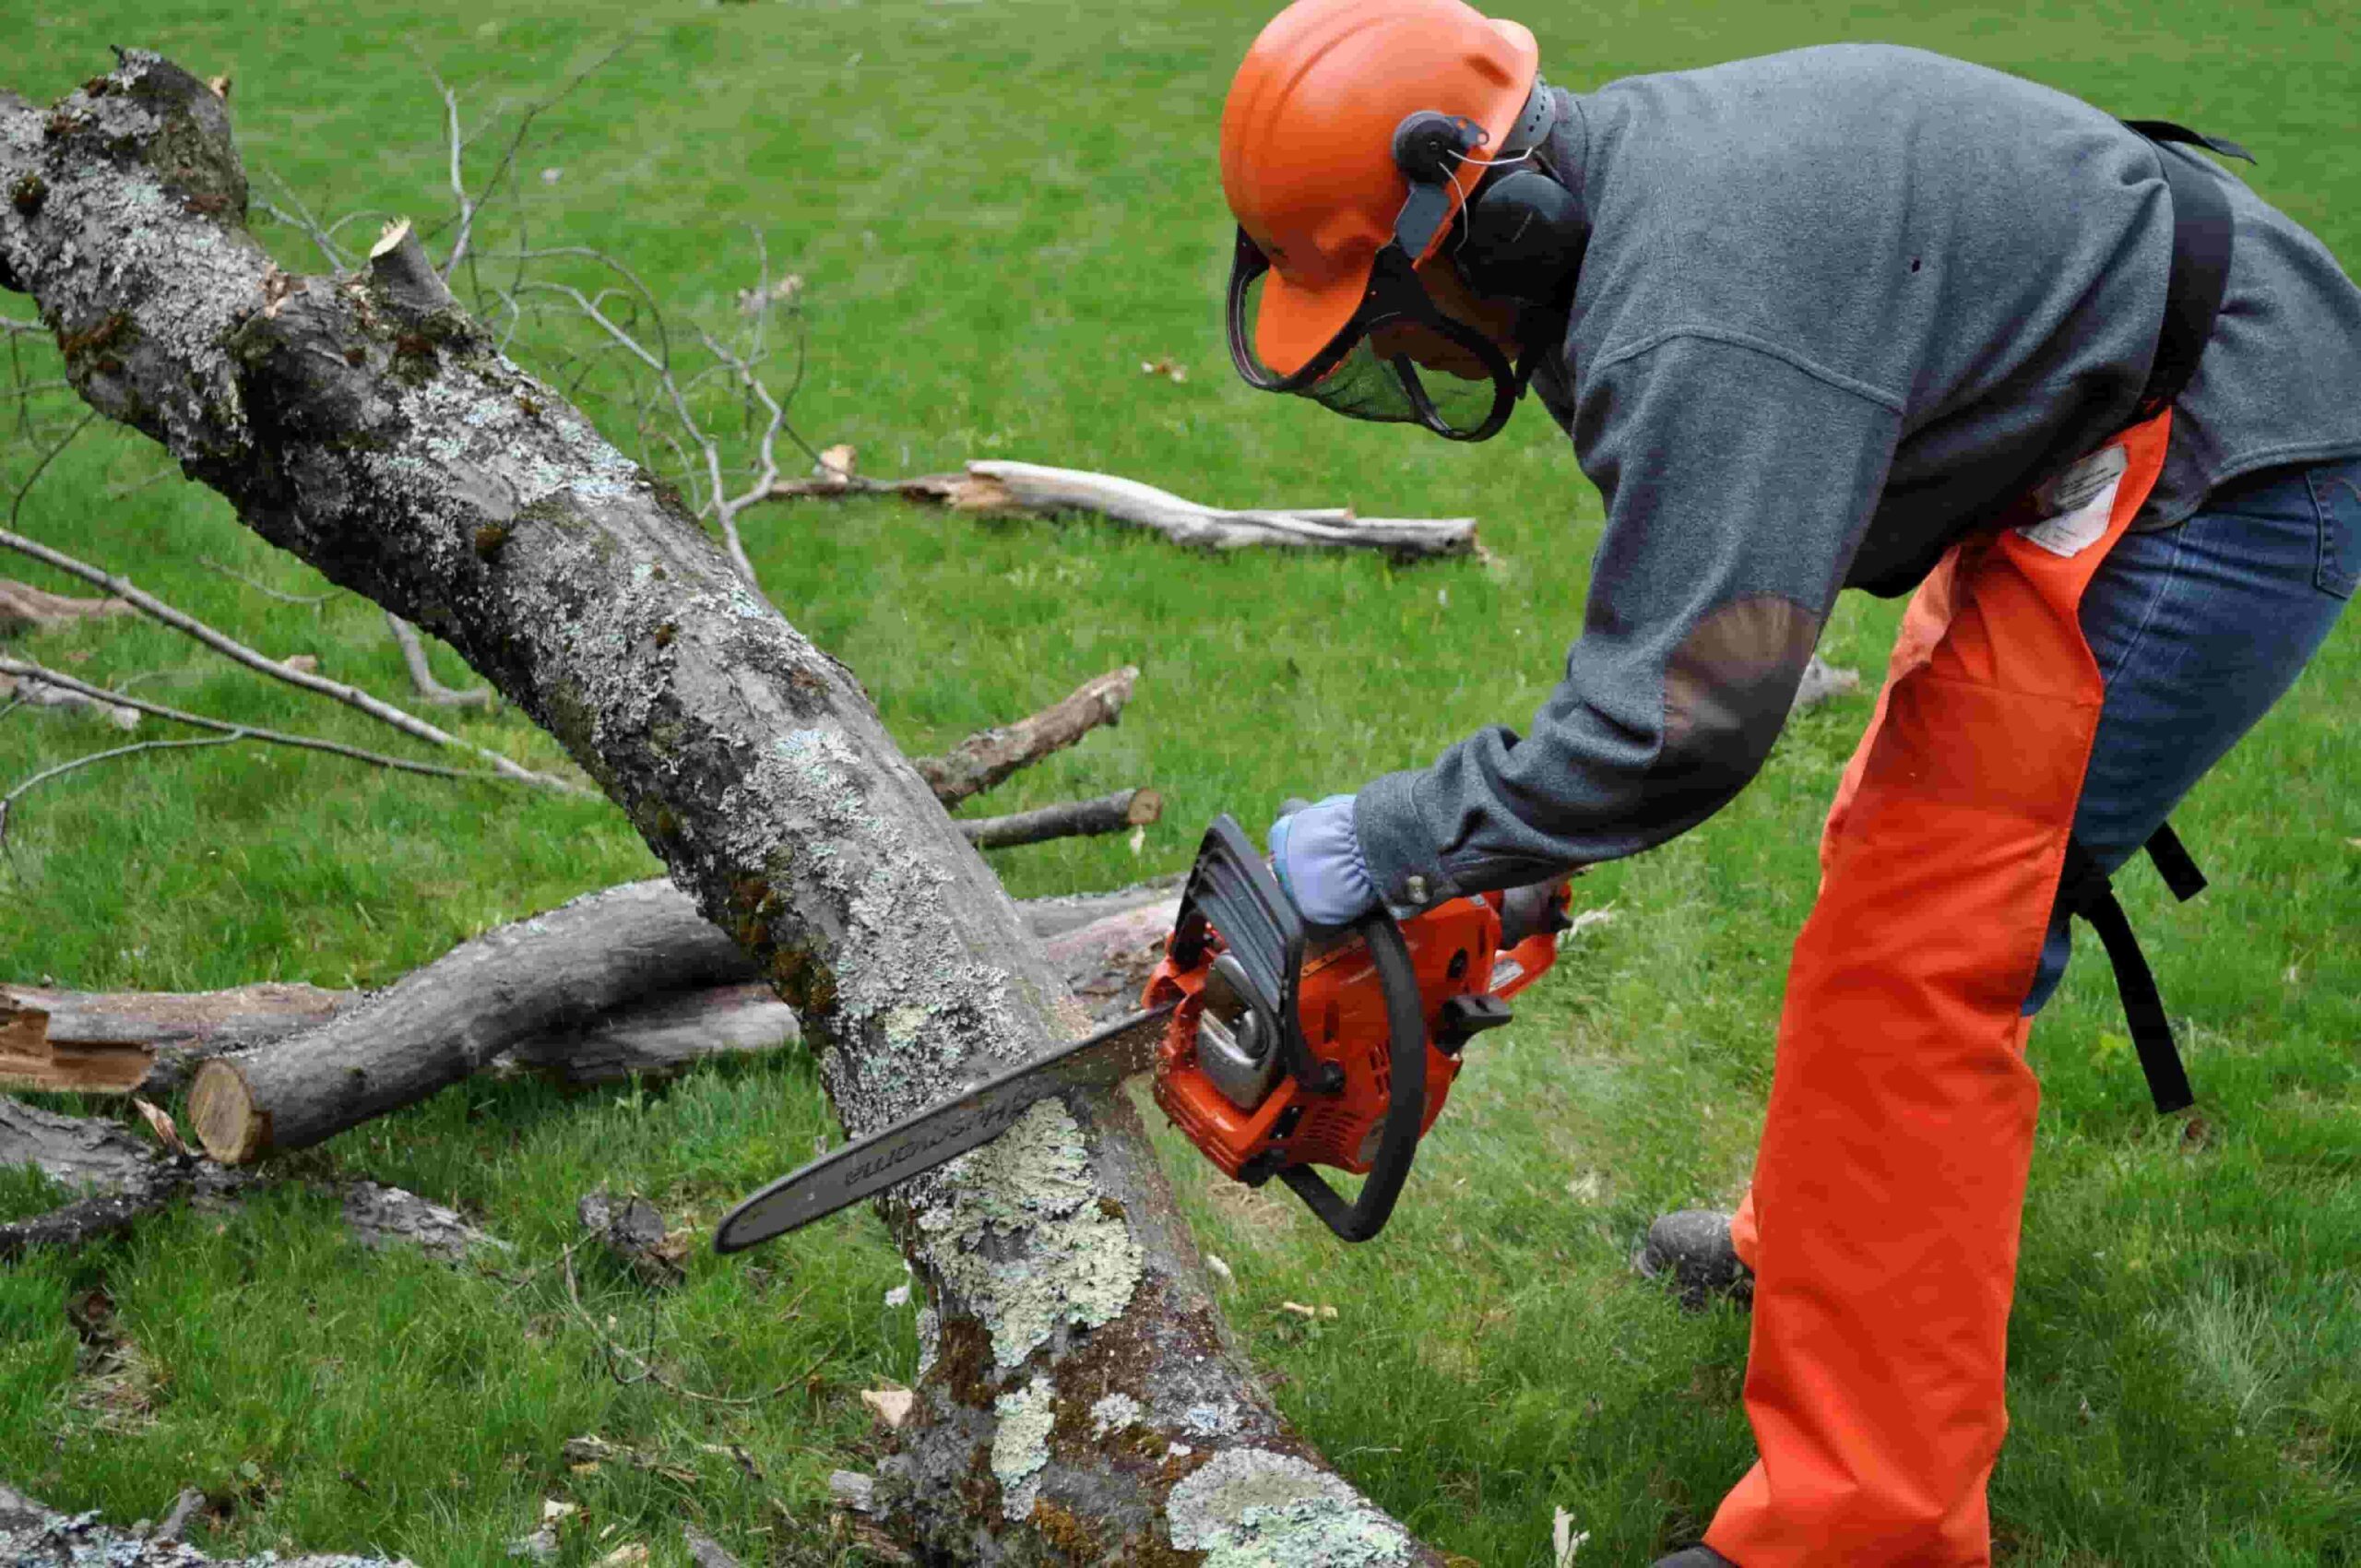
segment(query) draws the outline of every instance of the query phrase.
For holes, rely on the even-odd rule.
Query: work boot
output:
[[[1654,1568],[1738,1568],[1736,1564],[1706,1546],[1700,1544],[1658,1560]]]
[[[1731,1239],[1732,1215],[1716,1211],[1695,1209],[1669,1213],[1655,1219],[1633,1261],[1636,1271],[1648,1279],[1671,1278],[1681,1304],[1690,1311],[1701,1311],[1716,1296],[1749,1305],[1752,1296],[1753,1274],[1737,1255]],[[1699,1564],[1720,1560],[1700,1558]]]

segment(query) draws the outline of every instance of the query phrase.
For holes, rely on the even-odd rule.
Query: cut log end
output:
[[[222,1059],[204,1063],[197,1071],[188,1097],[189,1118],[208,1155],[224,1165],[250,1163],[269,1146],[269,1114],[258,1108],[245,1078],[235,1063]]]

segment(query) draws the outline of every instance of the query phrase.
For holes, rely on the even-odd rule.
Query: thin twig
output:
[[[501,782],[504,776],[488,771],[460,769],[388,755],[320,738],[232,723],[129,695],[121,691],[100,687],[27,660],[0,656],[0,674],[28,679],[178,722],[271,743],[330,754],[398,771],[468,781]]]
[[[251,737],[248,731],[233,728],[231,733],[201,739],[172,741],[150,740],[86,754],[52,766],[27,778],[0,797],[0,849],[7,849],[7,828],[11,809],[23,794],[44,781],[100,762],[147,751],[218,746]]]
[[[826,1359],[825,1351],[799,1374],[764,1393],[744,1396],[718,1396],[690,1388],[664,1375],[647,1360],[616,1343],[605,1334],[582,1302],[572,1261],[572,1247],[560,1257],[569,1300],[576,1315],[600,1346],[610,1374],[619,1385],[627,1386],[645,1382],[691,1400],[721,1406],[743,1408],[762,1403],[799,1387]],[[636,1370],[628,1375],[616,1366],[619,1361],[630,1363]]]
[[[200,555],[199,560],[201,565],[279,602],[304,607],[315,607],[336,597],[334,590],[316,596],[292,595],[275,589],[209,557]]]
[[[387,610],[384,616],[401,653],[418,698],[433,706],[494,708],[498,696],[489,685],[458,690],[444,686],[433,673],[419,633],[411,624]]]
[[[274,172],[268,176],[292,207],[291,214],[265,198],[256,204],[275,218],[304,231],[334,272],[340,274],[351,271],[350,259],[335,242],[332,231],[322,226],[285,180]]]
[[[329,697],[417,738],[442,747],[473,753],[504,777],[564,793],[587,796],[593,792],[566,780],[529,769],[491,750],[465,741],[354,687],[287,667],[144,592],[125,577],[106,572],[8,529],[0,529],[0,544],[105,589],[152,618],[188,636],[237,662],[274,679]]]

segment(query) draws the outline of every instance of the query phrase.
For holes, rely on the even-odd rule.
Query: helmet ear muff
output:
[[[1503,170],[1488,180],[1463,209],[1461,236],[1452,255],[1465,281],[1477,294],[1551,305],[1560,300],[1577,274],[1589,232],[1581,203],[1558,181],[1536,168]]]

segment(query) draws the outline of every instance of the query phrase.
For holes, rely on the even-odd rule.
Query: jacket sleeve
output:
[[[1584,376],[1572,430],[1583,468],[1605,496],[1608,521],[1595,562],[1582,636],[1569,653],[1565,675],[1524,734],[1494,726],[1446,750],[1430,767],[1381,777],[1358,792],[1354,823],[1379,897],[1399,917],[1454,896],[1527,883],[1649,848],[1703,821],[1754,777],[1778,734],[1832,602],[1876,505],[1899,434],[1898,403],[1875,389],[1733,335],[1675,333],[1613,358]]]

